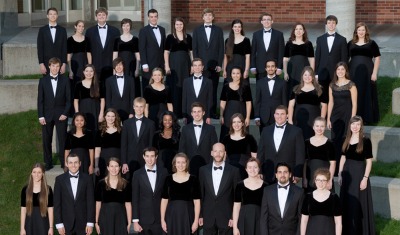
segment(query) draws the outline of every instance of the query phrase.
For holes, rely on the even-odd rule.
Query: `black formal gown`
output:
[[[252,97],[251,90],[249,85],[245,83],[241,84],[238,90],[234,90],[229,87],[229,83],[225,83],[223,87],[221,93],[220,100],[226,102],[225,109],[223,115],[224,119],[224,123],[221,127],[220,140],[222,140],[229,132],[231,124],[231,118],[233,114],[237,113],[241,113],[245,119],[247,114],[246,109],[246,101],[252,101]]]
[[[110,158],[113,157],[120,159],[121,159],[121,133],[117,131],[111,134],[106,132],[103,135],[101,131],[96,132],[95,147],[100,147],[101,149],[100,156],[98,164],[99,164],[100,176],[97,178],[101,179],[105,177],[107,173],[107,163]]]
[[[25,226],[24,226],[26,233],[26,235],[39,235],[48,234],[49,229],[50,227],[49,223],[49,219],[47,215],[44,217],[41,216],[40,207],[39,197],[39,193],[33,193],[32,204],[33,202],[32,213],[30,216],[26,215],[25,222]],[[53,194],[52,189],[49,185],[48,188],[48,202],[47,207],[53,207]],[[21,191],[21,207],[26,207],[26,192],[27,186],[25,186]]]
[[[244,72],[246,59],[246,54],[250,55],[251,53],[251,46],[249,38],[245,37],[242,42],[238,43],[239,44],[234,44],[233,49],[233,54],[232,58],[228,61],[227,62],[226,68],[227,76],[227,82],[231,82],[232,80],[231,75],[231,71],[234,66],[239,66]],[[228,39],[225,39],[225,44],[227,43]]]
[[[89,130],[88,129],[82,137],[77,137],[73,134],[70,132],[67,133],[67,136],[65,144],[65,150],[70,150],[70,153],[74,153],[78,155],[81,162],[80,171],[89,174],[88,170],[90,165],[90,159],[89,150],[92,149],[94,150],[94,140],[93,133]]]
[[[360,46],[351,42],[348,43],[350,61],[349,65],[350,75],[351,80],[354,82],[358,90],[357,109],[357,115],[361,116],[364,122],[369,123],[374,123],[378,122],[380,118],[379,115],[377,88],[376,82],[371,81],[371,77],[373,70],[374,64],[372,59],[376,57],[381,56],[378,45],[372,40],[365,44]]]
[[[319,168],[325,168],[330,169],[330,161],[335,161],[335,149],[332,141],[328,140],[323,144],[319,146],[313,146],[308,138],[305,142],[305,152],[307,164],[306,165],[306,178],[308,183],[307,187],[307,191],[310,192],[314,191],[316,188],[314,181],[314,175],[315,171]],[[334,185],[333,183],[331,191],[334,192]]]
[[[245,167],[248,160],[251,156],[252,152],[256,153],[258,148],[257,143],[255,139],[252,135],[248,134],[241,140],[235,140],[231,139],[230,135],[226,135],[221,142],[224,144],[227,154],[227,162],[235,167],[239,168],[241,179],[244,179],[248,177],[246,170],[245,172]]]
[[[194,221],[194,205],[193,200],[197,199],[201,199],[200,186],[198,179],[191,174],[188,181],[182,183],[174,182],[172,174],[166,177],[163,189],[162,198],[165,199],[169,199],[165,217],[167,226],[168,234],[181,235],[191,235],[191,227]]]
[[[131,202],[131,189],[128,183],[122,191],[111,188],[108,191],[105,180],[103,179],[97,184],[95,192],[95,198],[96,202],[101,202],[101,207],[99,216],[98,221],[100,228],[101,234],[109,235],[124,235],[128,234],[127,229],[127,217],[125,203],[127,202]]]
[[[375,233],[374,213],[373,209],[371,187],[369,178],[368,180],[366,189],[360,191],[360,183],[363,179],[365,173],[366,159],[372,158],[372,147],[371,140],[365,136],[362,140],[363,142],[363,149],[362,153],[356,153],[357,144],[349,145],[349,148],[343,154],[347,157],[342,172],[342,182],[340,194],[343,210],[343,235],[374,235]]]
[[[306,235],[335,235],[335,224],[334,217],[343,215],[342,214],[340,200],[336,194],[332,193],[330,195],[325,201],[320,202],[314,199],[312,193],[308,193],[303,201],[301,213],[309,216],[308,222],[307,224]],[[354,233],[354,235],[358,233]]]
[[[298,45],[293,43],[292,41],[288,41],[285,46],[284,57],[290,58],[287,66],[287,71],[289,75],[289,79],[287,88],[288,90],[288,99],[294,87],[294,86],[298,85],[302,79],[301,74],[305,66],[310,66],[308,58],[310,57],[314,57],[314,49],[312,44],[309,40],[303,44]]]
[[[124,62],[124,73],[134,78],[135,86],[135,94],[139,94],[136,97],[140,96],[141,93],[140,88],[140,78],[135,76],[136,65],[137,63],[135,53],[139,53],[139,41],[137,37],[133,36],[132,39],[126,42],[122,41],[120,37],[117,37],[114,42],[114,46],[113,50],[114,52],[118,52],[118,57],[121,57]]]
[[[98,119],[100,112],[100,99],[104,99],[104,92],[100,92],[100,96],[99,98],[95,98],[91,97],[90,92],[90,88],[86,88],[85,85],[84,87],[81,81],[76,84],[74,94],[74,99],[78,99],[79,105],[79,111],[85,114],[86,118],[86,127],[90,130],[94,131],[94,133],[97,131],[98,127]]]
[[[83,75],[83,70],[84,66],[88,64],[87,56],[87,52],[91,51],[90,50],[90,43],[87,37],[81,42],[76,42],[72,36],[67,39],[67,53],[70,54],[72,53],[71,64],[71,68],[74,75],[74,86],[79,80],[80,82]]]
[[[183,80],[189,77],[190,73],[191,63],[190,55],[190,51],[192,51],[192,39],[191,35],[187,34],[186,39],[181,41],[171,34],[167,36],[165,44],[165,50],[170,52],[169,57],[169,63],[171,74],[167,76],[166,84],[170,87],[173,100],[174,111],[178,118],[182,118],[182,90]]]
[[[324,94],[319,95],[315,89],[307,92],[302,90],[298,95],[293,90],[291,95],[290,100],[295,99],[295,104],[293,118],[293,124],[297,126],[302,129],[304,139],[308,139],[314,135],[313,124],[315,118],[321,115],[321,103],[328,104],[328,97]]]
[[[158,162],[168,170],[169,174],[172,174],[172,161],[174,157],[178,151],[179,147],[179,143],[180,133],[178,134],[177,138],[164,138],[161,133],[161,129],[154,134],[153,139],[153,147],[157,148],[159,152],[158,153]]]
[[[352,114],[352,107],[351,94],[350,89],[355,85],[351,80],[348,84],[341,86],[335,84],[331,84],[330,86],[332,90],[332,94],[334,102],[332,111],[330,119],[332,127],[331,130],[331,138],[334,144],[335,148],[336,162],[339,163],[341,156],[341,150],[348,126],[348,124]],[[337,172],[339,165],[338,163],[336,167],[336,172]]]
[[[260,231],[260,222],[261,205],[263,196],[264,188],[268,185],[264,182],[261,187],[255,190],[252,190],[246,187],[243,181],[240,181],[237,185],[235,191],[235,195],[234,202],[240,202],[241,204],[240,213],[239,211],[238,227],[241,235],[257,235],[261,234]]]
[[[167,105],[167,103],[172,103],[172,98],[170,90],[168,86],[164,86],[166,88],[160,91],[156,90],[150,85],[149,85],[145,87],[144,94],[144,98],[146,99],[146,103],[149,105],[148,112],[148,118],[152,120],[156,125],[157,129],[158,127],[159,121],[162,113],[167,110],[168,110]]]

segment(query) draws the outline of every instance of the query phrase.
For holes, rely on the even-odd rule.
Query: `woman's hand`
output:
[[[238,228],[233,228],[233,235],[240,235],[240,232]]]
[[[53,227],[50,227],[48,231],[48,235],[53,235],[54,234],[53,231]]]
[[[95,227],[97,232],[97,234],[101,234],[100,229],[100,225],[99,227],[98,223],[95,223]]]
[[[327,182],[327,186],[326,186],[328,190],[331,190],[332,188],[333,180],[332,179]]]
[[[165,220],[163,220],[162,222],[161,220],[161,225],[164,232],[167,233],[167,226]]]
[[[198,221],[194,221],[191,227],[191,231],[193,234],[197,231],[199,224],[198,226]]]
[[[360,183],[360,189],[361,191],[366,189],[368,181],[368,178],[364,177],[363,178]]]
[[[289,80],[289,76],[286,72],[284,75],[284,80],[287,81]]]
[[[222,116],[221,115],[220,120],[221,125],[225,124],[224,123],[224,117]]]
[[[372,73],[371,77],[371,81],[375,82],[376,80],[377,82],[377,74],[376,73]]]
[[[99,176],[100,174],[100,172],[99,167],[95,167],[94,170],[95,175]]]
[[[243,78],[246,79],[249,77],[249,71],[247,70],[245,70],[243,74]]]
[[[171,74],[171,71],[169,66],[166,66],[165,69],[166,74],[169,74],[167,75]]]
[[[94,169],[93,165],[90,165],[88,171],[89,175],[93,174],[94,173]]]
[[[20,231],[20,235],[26,235],[26,232],[24,228],[23,227]]]
[[[227,77],[227,75],[226,70],[223,70],[223,78],[226,79]]]
[[[327,120],[327,128],[330,129],[332,128],[332,124],[331,124],[330,120]]]
[[[250,118],[246,118],[245,121],[245,125],[247,128],[250,124]]]

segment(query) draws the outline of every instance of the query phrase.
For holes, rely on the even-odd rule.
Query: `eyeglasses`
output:
[[[315,182],[319,183],[320,182],[325,183],[329,180],[323,179],[315,179]]]

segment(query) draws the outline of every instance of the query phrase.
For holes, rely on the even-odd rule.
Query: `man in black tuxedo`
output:
[[[285,162],[289,165],[291,169],[294,169],[293,182],[297,183],[303,174],[303,168],[305,156],[305,152],[304,141],[301,129],[288,123],[287,122],[287,117],[288,111],[286,106],[281,105],[276,108],[274,115],[275,124],[265,127],[261,135],[258,150],[257,157],[262,164],[264,180],[270,184],[275,182],[274,172],[276,165],[280,162]]]
[[[72,153],[67,157],[66,162],[68,169],[68,171],[63,174],[56,177],[54,189],[54,218],[57,230],[60,235],[68,235],[72,234],[81,235],[91,234],[92,233],[95,221],[95,208],[94,193],[92,177],[82,172],[79,172],[79,168],[81,164],[78,155]]]
[[[230,165],[225,162],[226,155],[225,146],[221,143],[215,143],[212,148],[211,154],[213,158],[213,162],[206,165],[200,168],[199,179],[202,196],[201,209],[201,214],[198,225],[203,226],[203,235],[215,235],[213,234],[225,235],[232,234],[232,225],[233,227],[232,215],[234,200],[234,190],[237,184],[240,180],[240,174],[238,168]]]
[[[348,54],[346,38],[336,32],[336,26],[338,22],[337,16],[332,15],[326,16],[326,23],[327,33],[324,34],[318,37],[316,42],[317,42],[315,57],[315,67],[316,77],[319,83],[323,88],[324,95],[328,95],[329,85],[333,77],[334,72],[337,62],[348,62]]]
[[[53,168],[52,157],[52,139],[54,126],[56,126],[57,137],[58,141],[58,155],[62,169],[64,166],[64,147],[67,131],[67,116],[71,107],[71,95],[70,84],[67,78],[59,73],[61,65],[61,60],[57,58],[51,58],[48,62],[50,72],[39,80],[38,91],[38,98],[37,103],[39,122],[42,126],[42,137],[44,160],[46,166],[46,170]]]
[[[106,8],[100,7],[95,11],[97,23],[98,24],[87,29],[85,36],[89,38],[91,58],[92,58],[92,64],[96,67],[96,72],[102,87],[104,86],[105,79],[113,75],[113,69],[112,65],[113,53],[114,39],[121,34],[117,28],[107,24],[107,20],[108,12]]]
[[[163,187],[165,179],[168,174],[166,169],[157,164],[158,150],[153,147],[148,147],[143,150],[143,157],[145,162],[145,166],[134,172],[133,176],[132,189],[133,218],[134,231],[144,235],[149,235],[162,234],[162,230],[160,218],[160,206]]]
[[[152,70],[157,67],[164,68],[164,48],[166,36],[164,27],[158,25],[158,11],[154,9],[150,9],[147,14],[149,24],[140,29],[139,34],[139,48],[140,58],[142,66],[142,91],[149,84],[149,80],[151,76]]]
[[[256,75],[256,80],[266,77],[265,66],[265,62],[272,59],[277,61],[277,70],[276,74],[279,75],[282,73],[283,64],[284,48],[284,38],[282,32],[272,28],[273,20],[272,15],[268,13],[263,13],[260,17],[260,21],[264,28],[260,30],[253,33],[252,45],[251,62],[251,72]]]
[[[197,102],[193,102],[191,110],[191,114],[193,118],[193,122],[188,124],[182,128],[182,131],[179,144],[179,152],[183,152],[189,157],[190,161],[190,173],[197,176],[199,172],[199,168],[209,163],[211,158],[210,157],[210,151],[215,143],[217,143],[217,135],[214,126],[205,123],[203,118],[205,114],[204,107],[201,103]]]
[[[204,67],[203,62],[200,58],[194,58],[192,62],[192,68],[195,75],[184,80],[183,84],[182,101],[182,113],[186,123],[192,122],[192,116],[188,113],[192,111],[192,105],[194,102],[198,102],[202,104],[205,112],[204,118],[206,119],[206,123],[210,125],[210,115],[212,103],[212,83],[207,77],[203,76],[202,72]]]
[[[145,161],[142,157],[144,148],[152,145],[152,141],[155,130],[155,126],[153,121],[149,119],[144,116],[144,111],[146,103],[145,99],[141,97],[137,97],[134,101],[134,105],[133,108],[135,113],[133,118],[127,119],[123,124],[122,132],[121,137],[121,161],[123,165],[122,169],[122,173],[125,174],[130,183],[132,180],[133,173],[141,167],[145,165]]]
[[[291,174],[291,169],[289,165],[285,163],[278,163],[276,167],[276,172],[275,176],[278,182],[274,184],[267,186],[264,190],[261,208],[260,227],[260,234],[267,235],[273,235],[277,234],[292,235],[300,234],[300,224],[302,200],[303,192],[301,188],[290,182]]]
[[[106,90],[105,105],[106,109],[111,108],[116,109],[120,117],[122,122],[129,118],[133,117],[133,101],[135,98],[135,86],[133,78],[126,74],[124,74],[124,62],[122,58],[118,57],[113,60],[113,67],[116,74],[106,79]]]
[[[265,65],[265,70],[267,73],[266,77],[259,80],[256,85],[256,99],[254,108],[255,110],[254,116],[256,125],[259,126],[260,132],[261,133],[264,127],[271,124],[275,122],[273,114],[274,114],[275,110],[278,105],[287,105],[286,82],[282,79],[276,76],[277,66],[276,68],[277,62],[274,60],[268,60]]]
[[[212,106],[208,108],[211,110],[210,117],[217,119],[220,117],[216,115],[217,103],[217,90],[219,82],[219,74],[221,70],[224,56],[224,43],[223,32],[221,28],[213,24],[214,14],[212,10],[208,8],[203,10],[203,22],[205,23],[194,29],[193,34],[192,46],[193,50],[193,58],[202,58],[203,64],[206,68],[204,72],[205,76],[209,78],[212,82]]]
[[[37,49],[38,59],[40,67],[40,72],[43,74],[47,74],[50,72],[47,64],[50,59],[55,57],[60,59],[62,63],[60,70],[61,75],[65,73],[67,61],[67,34],[65,28],[57,24],[58,14],[58,10],[53,7],[47,10],[47,16],[49,23],[40,28],[38,33],[37,40]]]

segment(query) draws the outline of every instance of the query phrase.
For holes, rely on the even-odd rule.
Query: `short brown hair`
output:
[[[48,15],[50,11],[55,11],[58,15],[58,11],[57,8],[53,7],[51,7],[47,9],[47,13],[46,14]]]
[[[144,156],[146,152],[155,152],[155,156],[157,157],[158,156],[158,152],[157,148],[150,146],[151,147],[147,147],[143,149],[143,156]]]
[[[129,24],[130,25],[130,29],[132,29],[132,20],[127,18],[125,18],[121,20],[121,29],[124,24]]]
[[[56,57],[51,57],[53,58],[49,59],[48,66],[50,66],[52,64],[59,64],[61,67],[62,64],[60,59]]]
[[[200,61],[202,65],[204,65],[203,62],[204,61],[200,58],[193,58],[192,63],[192,67],[195,61],[196,62]]]
[[[146,99],[142,97],[138,97],[134,99],[134,104],[137,103],[147,104],[146,103]]]
[[[272,20],[273,18],[272,14],[264,12],[263,14],[262,12],[259,18],[259,21],[262,21],[263,17],[266,16],[270,16]]]
[[[328,21],[335,21],[336,24],[338,24],[338,20],[336,16],[332,15],[328,15],[326,18],[326,23],[327,25]]]
[[[186,162],[186,167],[185,172],[189,172],[189,161],[190,161],[188,157],[185,153],[181,152],[179,153],[177,153],[174,157],[172,161],[172,170],[175,174],[177,172],[176,165],[175,167],[176,161],[176,160],[178,157],[182,157],[185,158]]]
[[[202,17],[203,16],[208,13],[211,13],[214,18],[214,13],[212,9],[210,8],[205,8],[202,13]]]
[[[284,105],[279,105],[275,108],[275,112],[277,110],[283,110],[287,113],[285,114],[288,114],[288,108]]]
[[[118,57],[114,59],[112,63],[113,67],[114,70],[118,64],[122,63],[122,66],[125,67],[124,62],[124,60],[120,57]]]
[[[199,107],[203,110],[201,111],[205,111],[205,108],[203,104],[199,102],[193,102],[191,106],[191,111],[192,111],[194,107]]]
[[[326,168],[318,168],[314,173],[313,178],[315,182],[316,177],[319,175],[325,176],[328,181],[331,179],[331,175],[329,170]]]
[[[99,7],[95,12],[96,17],[99,13],[106,13],[104,14],[108,15],[108,13],[107,9],[103,7]]]
[[[164,84],[165,82],[164,72],[162,68],[158,67],[157,67],[153,69],[152,72],[152,76],[150,77],[149,84],[153,84],[154,83],[153,74],[153,73],[158,71],[161,72],[162,80],[161,78],[161,83]]]

